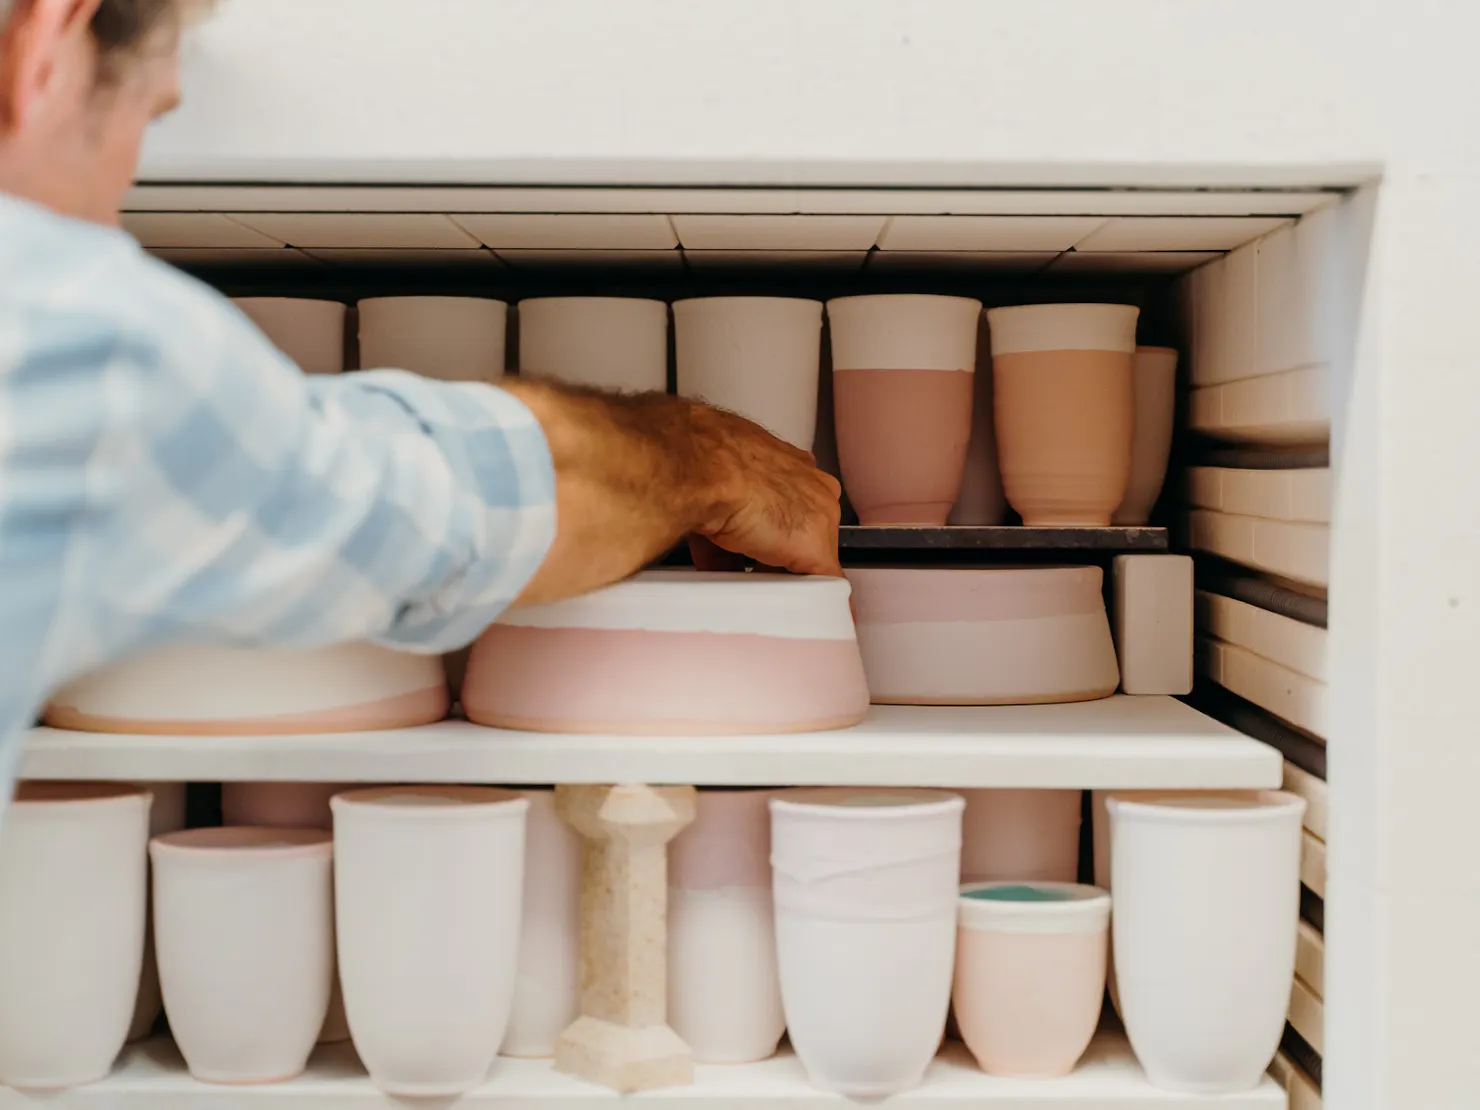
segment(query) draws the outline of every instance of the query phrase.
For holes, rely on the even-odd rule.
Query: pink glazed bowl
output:
[[[1098,1025],[1105,986],[1111,901],[1107,891],[1080,884],[992,882],[963,884],[959,901],[957,954],[952,1000],[961,1037],[984,1071],[1004,1077],[1054,1077],[1068,1074],[1088,1046]]]

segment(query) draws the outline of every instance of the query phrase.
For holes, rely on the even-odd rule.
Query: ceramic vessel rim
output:
[[[1280,790],[1220,791],[1177,790],[1173,791],[1139,791],[1128,795],[1112,793],[1105,800],[1110,813],[1124,812],[1135,815],[1138,819],[1178,824],[1209,824],[1256,823],[1274,816],[1302,815],[1307,804],[1304,799],[1295,794]],[[1176,802],[1206,799],[1210,797],[1232,797],[1250,804],[1234,807],[1208,807],[1178,806]]]
[[[860,294],[831,298],[824,302],[830,313],[834,306],[857,305],[872,301],[886,301],[897,304],[927,302],[938,303],[953,302],[962,306],[974,305],[978,312],[982,311],[983,303],[980,299],[946,294],[900,293],[876,293],[872,294]]]
[[[258,826],[221,826],[180,830],[150,838],[150,853],[176,854],[183,856],[232,856],[262,859],[332,856],[332,834],[326,830],[299,828],[270,828]],[[243,834],[260,834],[266,843],[253,843]],[[231,842],[234,837],[244,838],[237,843]]]
[[[657,305],[667,309],[670,302],[658,298],[606,295],[602,296],[543,296],[522,298],[515,302],[516,306],[521,308],[529,304],[582,304],[593,303],[631,305]]]
[[[826,815],[845,820],[906,820],[928,815],[937,815],[964,811],[965,799],[958,793],[930,788],[867,787],[799,787],[777,792],[769,801],[770,810],[815,815]],[[849,806],[842,803],[845,798],[861,794],[894,796],[900,799],[897,805]]]
[[[962,883],[958,899],[960,927],[977,931],[1002,932],[1053,932],[1065,934],[1096,932],[1108,923],[1111,910],[1111,897],[1108,891],[1090,884],[1029,880],[1007,880]],[[970,891],[1022,887],[1067,893],[1074,896],[1062,901],[1038,902],[982,901],[965,897]]]
[[[10,805],[36,807],[47,806],[100,805],[110,803],[131,803],[139,799],[152,803],[153,793],[148,787],[126,782],[74,781],[41,780],[37,782],[28,782],[23,780],[17,786]],[[25,791],[43,783],[47,789],[76,790],[80,792],[71,796],[24,798]]]
[[[507,307],[508,302],[501,299],[475,296],[419,295],[406,295],[402,296],[385,296],[360,299],[354,302],[357,307],[388,302],[404,303],[413,302],[470,302]]]
[[[826,302],[813,298],[766,296],[713,296],[682,298],[670,302],[675,310],[682,306],[692,306],[739,303],[756,304],[798,304],[815,305],[821,310]]]
[[[515,791],[499,787],[431,784],[381,785],[345,791],[332,797],[330,803],[332,813],[347,808],[374,809],[378,815],[386,817],[395,816],[415,820],[426,820],[434,818],[457,819],[487,815],[492,811],[506,817],[523,816],[530,804],[529,799]],[[445,804],[430,806],[411,806],[385,802],[384,798],[404,796],[408,794],[427,794],[447,799]]]

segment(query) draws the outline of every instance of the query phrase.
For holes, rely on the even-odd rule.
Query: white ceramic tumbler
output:
[[[155,838],[149,846],[154,870],[153,904],[160,979],[171,1032],[194,1079],[208,1083],[245,1084],[284,1081],[302,1073],[327,1013],[334,968],[331,838],[322,830],[230,827],[187,830]]]
[[[145,933],[149,792],[126,784],[37,782],[21,784],[6,814],[0,845],[0,1084],[19,1089],[58,1089],[95,1082],[107,1075],[127,1036],[140,981]]]
[[[342,372],[345,364],[345,329],[347,306],[342,302],[299,298],[258,297],[234,299],[235,304],[277,348],[308,374],[332,374]]]
[[[777,966],[773,899],[771,887],[769,791],[706,789],[698,792],[695,820],[678,834],[670,848],[668,906],[668,1017],[671,1027],[691,1048],[696,1063],[749,1063],[773,1055],[785,1028]]]
[[[668,306],[664,301],[619,297],[561,297],[528,299],[518,303],[518,340],[520,376],[612,390],[636,392],[664,392],[667,387],[668,345]]]
[[[1077,879],[1081,820],[1082,792],[1077,790],[973,789],[961,791],[966,800],[962,846],[962,882],[1029,881],[1072,883]]]
[[[1260,1083],[1283,1034],[1294,971],[1299,913],[1301,826],[1306,802],[1292,793],[1271,792],[1172,794],[1109,799],[1114,950],[1120,1012],[1135,1054],[1153,1085],[1182,1093],[1219,1094],[1251,1090]]]
[[[333,795],[350,788],[349,784],[278,782],[229,782],[222,784],[221,800],[223,824],[229,826],[252,826],[272,828],[332,829],[332,816],[329,803]],[[318,1040],[320,1044],[339,1043],[349,1039],[349,1031],[336,968],[328,1010]]]
[[[415,296],[364,299],[358,302],[360,363],[363,369],[390,368],[408,370],[426,377],[448,381],[495,381],[504,374],[506,356],[507,304],[499,300],[464,297]]]
[[[552,1057],[558,1036],[580,1015],[580,990],[579,913],[581,838],[556,813],[553,788],[519,791],[530,802],[526,820],[522,921],[519,943],[519,962],[512,1007],[500,1054],[513,1057]]]
[[[161,1012],[162,1005],[152,933],[152,912],[146,900],[146,940],[139,989],[127,1039],[131,1043],[151,1034]],[[186,783],[151,782],[138,784],[153,796],[149,820],[150,838],[183,829],[186,822]]]
[[[881,1098],[919,1085],[942,1040],[949,1008],[956,939],[956,911],[963,801],[958,795],[929,790],[823,788],[780,792],[772,801],[772,855],[778,961],[784,1010],[791,1043],[813,1086],[857,1098]]]
[[[483,787],[393,786],[345,792],[332,799],[336,860],[336,918],[341,982],[353,1042],[374,1083],[387,1093],[399,1097],[452,1097],[483,1083],[503,1040],[514,996],[520,931],[527,799],[509,791]]]
[[[755,421],[780,438],[809,451],[815,437],[823,307],[820,301],[770,297],[718,297],[681,300],[673,304],[678,395],[701,399]]]

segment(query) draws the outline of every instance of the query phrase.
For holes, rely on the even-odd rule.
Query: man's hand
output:
[[[558,536],[544,563],[519,599],[520,604],[544,603],[580,593],[622,579],[654,560],[686,535],[697,536],[719,548],[767,565],[801,573],[841,575],[837,546],[841,488],[834,478],[817,469],[812,456],[782,441],[743,417],[690,400],[659,394],[617,395],[521,380],[506,380],[500,386],[527,404],[543,427],[556,468]]]

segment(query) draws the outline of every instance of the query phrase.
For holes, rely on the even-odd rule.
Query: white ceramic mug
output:
[[[464,297],[413,296],[364,299],[358,302],[360,363],[363,369],[387,368],[408,370],[429,378],[450,381],[494,381],[503,376],[506,358],[507,303],[499,300]]]
[[[344,1001],[355,1046],[373,1081],[386,1093],[402,1097],[452,1097],[482,1084],[503,1040],[514,996],[520,931],[527,799],[508,791],[485,787],[393,786],[345,792],[332,799],[336,853],[336,920]]]
[[[0,1084],[21,1089],[58,1089],[90,1083],[106,1077],[128,1033],[141,977],[146,913],[148,823],[151,795],[144,789],[126,784],[37,782],[21,784],[6,813],[0,850]]]
[[[580,1014],[579,898],[580,894],[581,837],[557,815],[552,788],[519,791],[530,802],[526,820],[523,900],[518,969],[511,1014],[499,1053],[513,1057],[548,1057],[554,1055],[556,1039]]]
[[[329,1003],[334,967],[331,837],[323,830],[227,827],[188,830],[154,838],[149,848],[154,871],[155,929],[161,985],[170,1029],[193,1077],[204,1082],[234,1084],[284,1081],[301,1073],[322,1028]]]
[[[1259,1084],[1281,1041],[1294,971],[1299,913],[1301,826],[1306,802],[1292,793],[1259,792],[1110,796],[1113,941],[1119,1008],[1134,1052],[1154,1086],[1182,1092],[1212,1094],[1250,1091]]]
[[[955,947],[962,799],[944,791],[834,788],[780,792],[772,801],[772,853],[778,961],[783,1005],[791,1042],[813,1085],[856,1098],[881,1098],[919,1085],[942,1040],[949,1006]]]
[[[664,301],[617,297],[563,297],[526,299],[518,304],[520,376],[621,391],[666,392],[668,359],[668,306]]]
[[[707,789],[697,792],[695,820],[677,835],[670,850],[668,905],[668,1019],[674,1031],[688,1043],[698,1063],[746,1063],[773,1056],[785,1027],[778,975],[770,865],[770,819],[768,804],[772,791]]]

